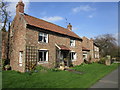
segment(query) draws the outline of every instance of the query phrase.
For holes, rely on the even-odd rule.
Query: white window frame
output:
[[[70,39],[70,46],[73,46],[71,47],[75,46],[75,40],[74,39]],[[72,44],[71,42],[72,40]]]
[[[73,53],[75,53],[74,57],[73,55],[74,59],[72,59],[72,55],[74,54],[70,55],[71,56],[70,59],[71,61],[75,61],[77,58],[77,53],[75,51],[71,51],[70,54]]]
[[[39,49],[38,52],[38,62],[41,63],[48,62],[48,50],[46,49]],[[40,51],[43,52],[41,51],[46,52],[46,60],[44,61],[40,61],[39,58],[39,53]],[[44,53],[43,56],[44,58]]]
[[[85,59],[87,59],[88,55],[87,57],[87,53],[82,55],[86,56],[84,57],[86,58],[82,57]]]
[[[12,27],[10,30],[10,37],[14,37],[13,36],[14,29]]]
[[[19,66],[22,66],[23,62],[23,51],[20,51],[19,54]]]
[[[38,42],[39,41],[39,42],[48,43],[48,34],[47,33],[39,32]],[[39,40],[40,36],[41,34],[42,38],[42,41]],[[46,37],[46,42],[44,42],[44,37]]]

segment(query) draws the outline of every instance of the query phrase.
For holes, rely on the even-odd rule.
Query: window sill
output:
[[[45,62],[38,62],[38,64],[45,64],[49,62],[47,61],[43,61]]]
[[[70,46],[71,48],[75,48],[75,46]]]
[[[72,60],[70,61],[76,61],[76,59]]]
[[[47,42],[40,42],[40,41],[37,43],[42,44],[47,44]]]

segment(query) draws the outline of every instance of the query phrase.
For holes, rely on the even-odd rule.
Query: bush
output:
[[[40,65],[38,65],[37,67],[36,65],[34,72],[43,72],[50,71],[55,72],[62,71],[56,68],[49,69]]]
[[[5,70],[10,70],[11,68],[11,66],[10,65],[6,65],[4,66]]]
[[[99,60],[101,61],[98,61],[98,63],[103,64],[105,64],[105,62],[107,59],[107,57],[103,57]]]
[[[39,71],[44,70],[48,70],[48,69],[40,65],[37,65],[35,68],[35,70],[39,72]]]
[[[49,69],[49,71],[55,72],[62,71],[56,68],[51,68],[53,69]]]
[[[91,62],[86,60],[84,60],[84,63],[87,64],[91,64]]]
[[[5,70],[5,66],[10,64],[10,60],[8,59],[2,59],[2,69]]]

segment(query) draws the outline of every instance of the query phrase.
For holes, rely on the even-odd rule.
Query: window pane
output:
[[[39,61],[43,61],[43,58],[42,57],[43,53],[41,52],[39,52]]]
[[[71,60],[75,60],[76,58],[76,53],[75,52],[71,52],[70,55]]]
[[[42,36],[39,36],[39,41],[42,41]]]
[[[44,61],[46,61],[46,50],[44,53]]]
[[[47,34],[45,33],[41,33],[40,31],[39,36],[39,41],[46,42],[47,42]]]
[[[46,42],[46,37],[44,37],[44,42]]]
[[[70,40],[70,46],[75,46],[75,40]]]
[[[45,50],[40,50],[39,53],[39,61],[47,61],[47,51]]]

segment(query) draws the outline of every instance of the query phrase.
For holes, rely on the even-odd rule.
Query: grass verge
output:
[[[85,65],[87,64],[80,65],[72,68],[78,71],[80,71],[84,73],[82,74],[78,74],[66,71],[53,71],[47,70],[49,71],[43,71],[35,73],[35,72],[31,74],[25,73],[21,73],[14,71],[3,71],[3,88],[88,88],[101,78],[109,73],[118,67],[118,64],[113,64],[109,66],[103,65],[104,64],[92,63],[94,64]]]

